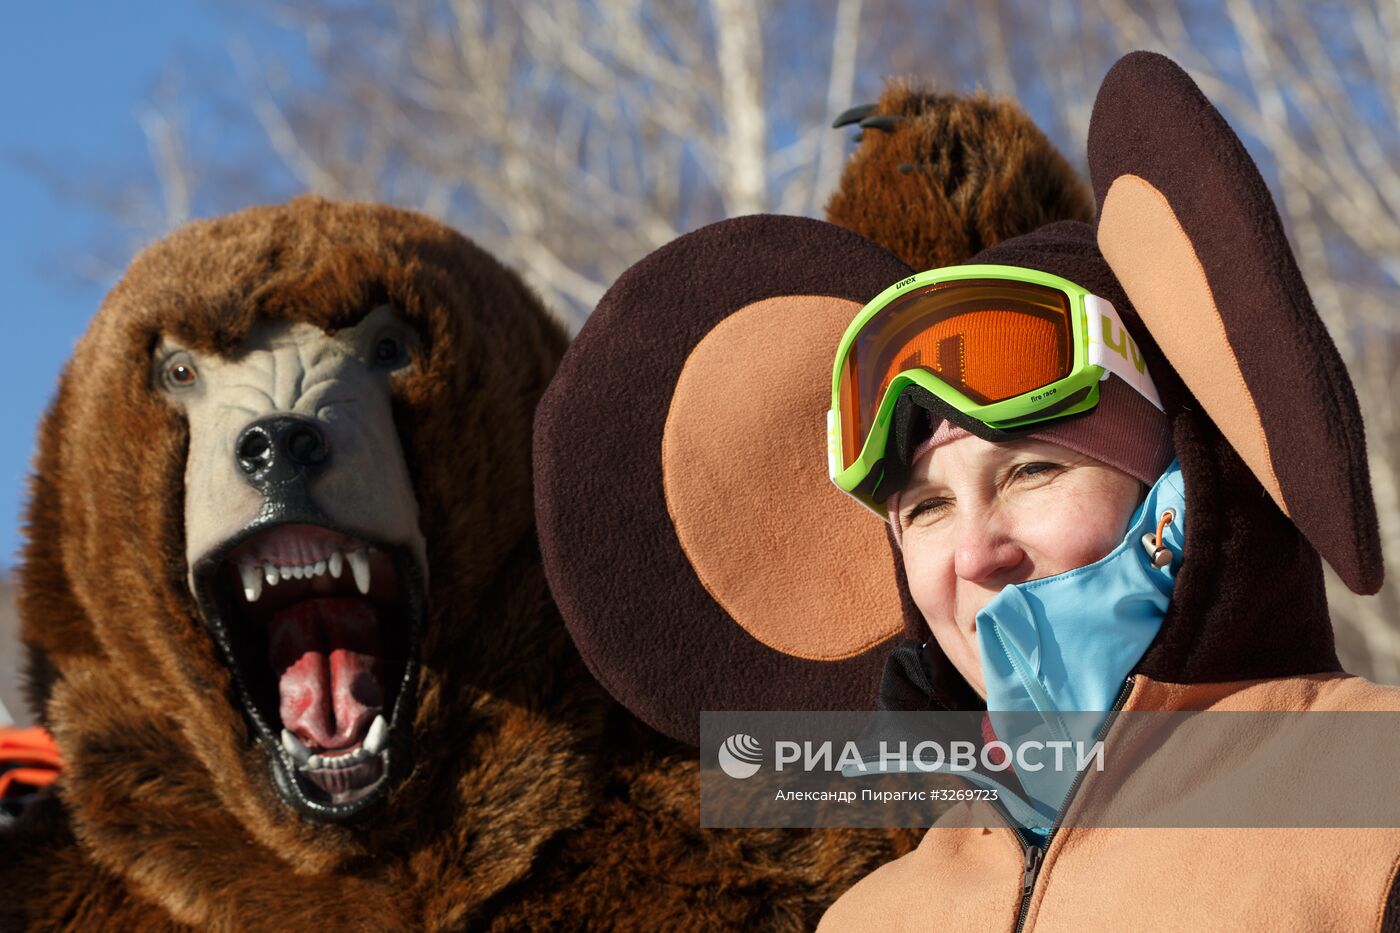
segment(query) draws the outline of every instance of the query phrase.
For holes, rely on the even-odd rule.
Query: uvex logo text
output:
[[[1104,315],[1102,319],[1104,345],[1132,364],[1139,374],[1143,373],[1145,369],[1145,364],[1140,350],[1135,342],[1127,332],[1126,328]]]

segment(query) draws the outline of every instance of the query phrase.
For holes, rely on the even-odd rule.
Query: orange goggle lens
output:
[[[919,369],[932,374],[976,404],[987,405],[1037,390],[1069,375],[1074,363],[1072,317],[1068,296],[1057,289],[1030,283],[993,280],[965,280],[929,285],[897,297],[866,322],[848,350],[839,382],[843,469],[856,461],[891,381],[902,372]]]

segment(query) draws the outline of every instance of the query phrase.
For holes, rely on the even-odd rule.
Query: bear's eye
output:
[[[165,367],[164,374],[164,380],[169,388],[180,389],[189,388],[197,383],[198,373],[192,362],[184,358],[178,358],[168,362]]]
[[[382,365],[393,365],[401,361],[403,354],[403,348],[398,340],[390,336],[384,336],[377,341],[374,350],[375,361]]]

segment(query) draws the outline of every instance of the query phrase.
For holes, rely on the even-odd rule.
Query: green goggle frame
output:
[[[827,425],[829,475],[835,485],[884,519],[884,501],[903,476],[889,461],[891,441],[904,441],[913,407],[930,411],[989,441],[1010,440],[1051,422],[1084,414],[1098,406],[1100,382],[1111,374],[1120,376],[1159,410],[1162,406],[1141,354],[1112,305],[1064,277],[1014,266],[978,264],[946,267],[915,274],[887,288],[861,309],[842,337],[833,366],[832,399]],[[1011,289],[1039,289],[1045,298],[1059,300],[1065,321],[1054,326],[1067,328],[1069,359],[1060,361],[1058,377],[1006,398],[978,401],[926,366],[911,366],[894,375],[872,409],[868,398],[862,411],[851,358],[864,336],[888,324],[895,309],[908,309],[937,286],[945,304],[957,283],[976,287],[980,293],[994,292],[998,283],[1007,283]],[[1044,319],[1028,313],[1025,318],[1044,327]],[[907,445],[896,443],[907,457]]]

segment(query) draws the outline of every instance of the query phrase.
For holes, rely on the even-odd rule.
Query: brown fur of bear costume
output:
[[[643,726],[603,692],[577,656],[545,588],[532,524],[528,432],[532,411],[565,348],[565,336],[515,276],[460,236],[425,218],[389,208],[304,198],[186,227],[142,253],[107,299],[72,357],[41,431],[23,561],[21,603],[33,706],[57,739],[68,766],[56,794],[34,808],[0,846],[2,929],[458,929],[471,928],[802,929],[863,874],[912,847],[913,833],[699,831],[694,751]],[[182,530],[188,427],[152,384],[152,356],[167,337],[207,354],[230,353],[261,321],[298,320],[335,332],[387,302],[417,331],[422,351],[393,388],[393,412],[426,544],[428,587],[411,720],[401,727],[408,761],[376,804],[347,822],[308,821],[288,806],[269,772],[276,750],[251,726],[234,679],[191,594]],[[981,194],[993,201],[1021,197],[1028,178],[1011,176]],[[958,261],[973,233],[933,247],[928,262]],[[1023,231],[1014,215],[1000,232],[965,216],[978,242]],[[843,191],[863,183],[858,158],[843,180]],[[901,137],[871,133],[862,155]],[[942,98],[927,110],[941,115],[964,105]],[[896,88],[881,103],[901,107],[910,92]]]
[[[979,93],[967,96],[937,93],[906,82],[891,82],[876,104],[852,109],[837,120],[838,125],[859,124],[862,143],[848,163],[840,186],[826,206],[827,220],[870,238],[918,271],[962,262],[998,241],[1057,220],[1093,221],[1093,191],[1016,103]]]

